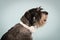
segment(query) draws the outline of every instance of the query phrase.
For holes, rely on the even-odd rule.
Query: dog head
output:
[[[25,12],[26,13],[22,16],[21,21],[25,24],[29,26],[36,26],[34,25],[39,26],[40,26],[44,25],[47,19],[48,13],[47,11],[41,11],[44,9],[40,7],[38,8],[33,8]]]

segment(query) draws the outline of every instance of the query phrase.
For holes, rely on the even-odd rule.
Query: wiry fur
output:
[[[8,29],[8,33],[7,31],[2,37],[1,40],[32,40],[31,33],[27,28],[23,27],[24,26],[19,23],[18,23],[14,26],[9,30]],[[42,10],[41,12],[42,8],[38,7],[40,8],[35,8],[31,9],[26,12],[25,13],[22,17],[21,20],[24,24],[28,25],[29,27],[32,26],[36,25],[36,23],[40,21],[41,17],[41,14]],[[47,12],[46,11],[46,13],[47,13]]]

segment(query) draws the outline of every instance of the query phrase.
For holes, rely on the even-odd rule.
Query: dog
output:
[[[42,26],[46,23],[48,15],[48,12],[46,11],[41,11],[44,9],[40,7],[35,7],[37,8],[33,8],[25,12],[25,13],[21,18],[19,23],[18,23],[10,29],[2,36],[1,40],[33,40],[31,35],[33,35],[31,34],[36,31],[34,30]]]

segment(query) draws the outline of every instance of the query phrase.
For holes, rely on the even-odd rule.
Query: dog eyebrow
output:
[[[48,12],[46,11],[42,11],[40,12],[46,15],[48,15]]]

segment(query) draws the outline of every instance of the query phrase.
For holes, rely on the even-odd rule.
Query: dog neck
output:
[[[30,30],[30,32],[35,32],[36,28],[36,26],[30,26],[30,27],[22,22],[21,20],[20,23],[22,25],[24,25],[22,26]]]

